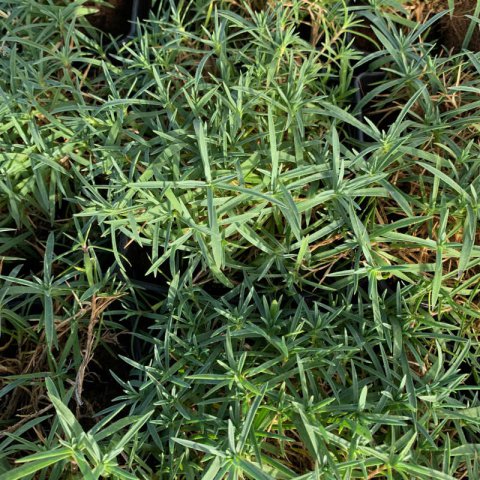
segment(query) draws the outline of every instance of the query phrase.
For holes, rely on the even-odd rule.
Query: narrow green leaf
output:
[[[241,453],[245,446],[247,439],[252,427],[255,417],[263,399],[267,387],[268,386],[264,385],[261,390],[262,394],[255,397],[255,398],[250,407],[247,415],[243,423],[242,430],[239,437],[236,447],[237,453]]]
[[[271,189],[274,193],[277,185],[277,181],[279,174],[279,157],[277,147],[277,141],[275,128],[275,124],[273,116],[272,108],[269,104],[268,111],[268,127],[269,133],[270,151],[271,163],[272,167],[271,172]]]

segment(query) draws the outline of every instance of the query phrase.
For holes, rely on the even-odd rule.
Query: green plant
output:
[[[480,57],[471,50],[447,56],[429,38],[442,13],[418,25],[405,2],[375,2],[361,6],[332,1],[259,4],[255,2],[157,2],[136,38],[124,44],[89,27],[87,2],[20,1],[2,1],[2,46],[12,53],[1,60],[0,212],[2,351],[8,352],[1,366],[0,403],[12,405],[0,419],[0,478],[129,478],[228,479],[478,478],[478,375],[479,263],[478,230]],[[360,102],[354,106],[354,77],[364,68],[385,73]],[[354,49],[355,36],[371,26],[367,36],[377,48],[366,56]],[[98,403],[100,384],[110,398]],[[360,143],[354,129],[362,130],[368,140]],[[308,38],[301,37],[305,24],[313,26]],[[90,384],[99,375],[98,392]]]

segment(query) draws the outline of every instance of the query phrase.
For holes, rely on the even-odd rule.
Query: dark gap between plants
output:
[[[356,90],[354,101],[356,105],[359,105],[365,96],[369,94],[375,87],[378,82],[385,80],[386,76],[384,72],[377,71],[375,72],[365,72],[360,74],[354,78],[354,86]],[[365,123],[365,118],[367,118],[373,122],[379,129],[387,129],[394,121],[394,115],[390,114],[385,115],[384,113],[380,112],[375,109],[375,102],[373,98],[362,108],[358,114],[358,119],[360,122]],[[355,129],[355,136],[359,142],[373,141],[364,132],[358,129]]]
[[[370,71],[370,64],[363,64],[360,70],[357,66],[353,80],[353,84],[355,92],[353,103],[358,106],[362,101],[376,86],[379,82],[384,81],[387,77],[384,71]],[[368,103],[361,108],[357,115],[358,121],[365,123],[366,117],[370,120],[377,126],[379,130],[387,130],[395,121],[398,116],[398,112],[392,109],[384,108],[380,111],[374,97]],[[375,36],[372,29],[372,25],[368,22],[363,26],[355,28],[360,35],[347,34],[353,42],[353,46],[363,55],[367,55],[377,50],[375,42]],[[374,141],[362,131],[354,127],[349,127],[349,133],[360,143]]]
[[[169,288],[168,282],[173,278],[168,262],[163,262],[160,273],[156,277],[153,273],[146,275],[152,264],[147,249],[130,240],[125,235],[120,235],[117,243],[119,248],[119,254],[126,259],[125,265],[126,275],[133,284],[146,291],[161,296],[166,296]],[[228,287],[209,278],[207,282],[202,287],[208,294],[221,296],[231,291]],[[184,270],[187,266],[187,260],[180,258],[179,265],[180,272]],[[194,278],[201,276],[201,267],[197,267],[193,275]],[[237,281],[241,282],[240,277]]]
[[[312,30],[311,19],[309,15],[307,18],[301,21],[298,25],[296,29],[298,34],[300,38],[308,43],[312,43]]]
[[[124,36],[128,38],[133,38],[136,34],[136,27],[137,19],[143,20],[148,14],[151,4],[151,0],[109,0],[110,7],[106,5],[98,6],[98,13],[92,14],[88,19],[94,27],[108,34],[115,36]],[[95,6],[95,3],[87,3],[87,6]]]
[[[347,32],[347,41],[352,43],[352,47],[366,55],[374,52],[378,50],[377,43],[378,41],[374,32],[372,26],[371,22],[363,15],[361,10],[357,10],[357,16],[361,18],[363,23],[359,25],[355,26],[354,32]]]
[[[123,381],[128,381],[130,372],[125,363],[118,356],[123,355],[130,357],[130,348],[131,336],[126,331],[125,335],[121,333],[117,336],[118,342],[98,346],[93,353],[93,357],[89,364],[83,385],[82,397],[83,405],[78,411],[79,414],[78,419],[84,429],[88,430],[96,424],[99,418],[95,416],[96,413],[104,410],[112,405],[113,400],[123,394],[123,388],[115,379],[112,375],[112,372]],[[72,399],[72,406],[75,404]]]

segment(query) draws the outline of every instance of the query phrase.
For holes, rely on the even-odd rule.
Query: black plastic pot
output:
[[[381,130],[388,130],[391,125],[395,122],[398,117],[398,110],[379,110],[378,105],[374,101],[374,97],[365,103],[363,100],[375,88],[378,83],[386,78],[386,73],[382,71],[374,71],[372,72],[363,72],[354,78],[354,85],[356,89],[355,98],[355,103],[357,106],[363,103],[357,114],[358,121],[364,122],[366,117],[371,121]],[[373,141],[361,131],[355,129],[355,137],[359,142]]]
[[[129,24],[130,22],[130,29],[128,33],[122,40],[123,43],[132,39],[137,35],[138,21],[141,21],[148,17],[148,13],[151,7],[151,0],[133,0],[131,14]]]
[[[356,90],[354,100],[356,105],[360,104],[365,96],[375,87],[375,83],[385,78],[385,73],[380,71],[376,71],[372,72],[364,72],[354,77],[354,86]],[[365,113],[369,112],[368,103],[360,109],[357,115],[358,120],[363,123],[366,116],[373,121],[376,119]],[[360,142],[368,141],[367,137],[362,130],[354,128],[354,137]],[[373,117],[375,117],[374,112]]]

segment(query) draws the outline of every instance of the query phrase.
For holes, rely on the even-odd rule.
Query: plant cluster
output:
[[[480,257],[478,220],[480,183],[480,54],[474,50],[479,11],[471,13],[467,33],[457,51],[443,47],[441,31],[449,16],[436,3],[375,0],[370,2],[316,1],[265,2],[222,0],[158,1],[129,42],[102,34],[89,23],[96,1],[0,0],[0,355],[0,479],[270,479],[479,479],[480,423],[479,381]],[[378,72],[359,96],[359,81],[371,72]]]

